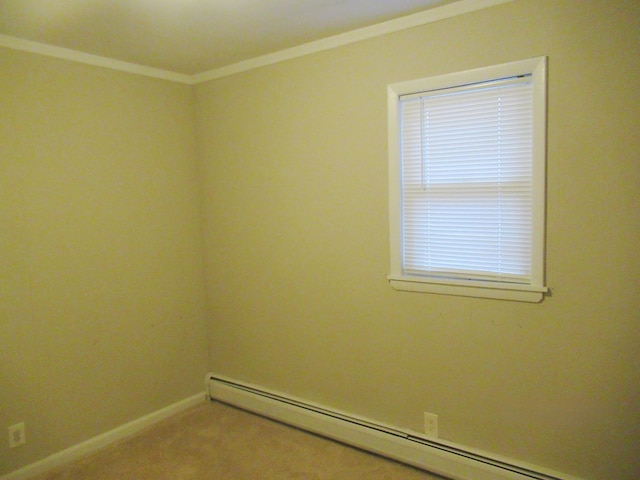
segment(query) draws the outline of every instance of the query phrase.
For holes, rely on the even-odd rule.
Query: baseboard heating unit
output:
[[[208,374],[205,381],[208,397],[322,436],[456,480],[582,480],[572,476],[505,458],[472,450],[449,442],[427,438],[416,432],[407,431],[346,413],[337,411],[260,387],[213,374]]]

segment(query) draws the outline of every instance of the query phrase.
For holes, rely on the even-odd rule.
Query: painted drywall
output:
[[[3,431],[0,447],[0,474],[9,472],[202,391],[207,355],[204,316],[204,291],[198,174],[194,128],[192,87],[0,48],[0,425]],[[9,450],[5,428],[22,421],[26,422],[27,445]]]
[[[520,1],[191,87],[0,48],[0,427],[26,420],[28,445],[12,450],[0,444],[0,475],[196,393],[206,369],[374,419],[420,430],[423,410],[439,414],[441,438],[591,479],[635,479],[640,468],[640,336],[638,187],[639,15],[637,1]],[[395,292],[387,284],[386,87],[389,83],[540,55],[549,55],[549,123],[547,281],[553,293],[540,305]],[[205,231],[206,283],[201,267],[200,227]],[[208,339],[203,321],[204,284],[208,295]],[[205,201],[202,225],[198,208]],[[206,366],[207,342],[212,353]]]
[[[520,1],[197,85],[197,123],[204,178],[204,229],[212,371],[342,410],[420,431],[424,410],[438,414],[440,435],[444,439],[588,479],[635,479],[640,471],[640,372],[639,217],[640,144],[637,136],[640,74],[639,6],[636,1]],[[547,282],[552,292],[540,305],[393,291],[384,279],[388,271],[386,85],[397,82],[543,55],[549,58]]]

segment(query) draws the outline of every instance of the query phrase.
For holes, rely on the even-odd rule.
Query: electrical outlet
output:
[[[438,436],[438,416],[435,414],[424,412],[424,432],[427,436],[437,438]]]
[[[14,448],[26,444],[25,425],[26,423],[22,422],[17,424],[10,426],[8,430],[9,434],[9,447]]]

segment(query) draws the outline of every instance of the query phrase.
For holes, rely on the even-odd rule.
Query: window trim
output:
[[[548,290],[544,283],[544,266],[546,174],[546,113],[547,57],[538,57],[509,63],[392,84],[387,87],[388,115],[389,175],[390,272],[387,278],[393,288],[397,290],[520,301],[537,303],[541,301]],[[466,85],[510,77],[531,74],[533,86],[533,130],[532,193],[533,210],[532,227],[532,249],[531,282],[526,284],[434,278],[408,275],[403,272],[402,253],[402,190],[399,119],[399,102],[401,96],[432,90]]]

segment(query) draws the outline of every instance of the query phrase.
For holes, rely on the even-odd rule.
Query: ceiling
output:
[[[12,37],[186,75],[192,75],[224,67],[264,55],[444,5],[455,0],[0,0],[0,34]]]

